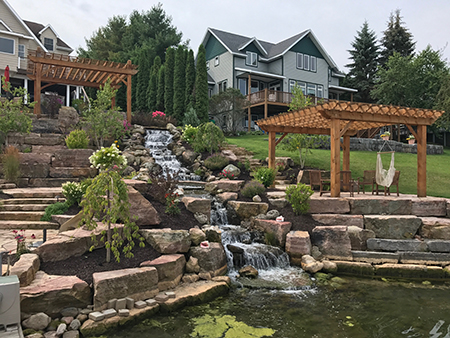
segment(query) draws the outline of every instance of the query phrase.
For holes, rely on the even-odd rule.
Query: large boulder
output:
[[[410,239],[414,237],[422,223],[421,219],[412,215],[403,215],[405,216],[397,215],[365,215],[364,220],[365,228],[374,231],[377,238],[396,239]]]
[[[169,228],[162,229],[144,229],[140,230],[141,234],[152,247],[159,252],[163,254],[167,254],[184,253],[188,252],[191,244],[190,236],[188,231],[184,230],[172,230]]]
[[[331,226],[335,225],[356,226],[360,228],[364,228],[364,219],[362,215],[335,214],[311,214],[312,218],[316,221],[322,224],[327,225],[331,225]]]
[[[312,256],[308,255],[303,255],[301,259],[301,266],[303,270],[309,273],[313,274],[323,269],[324,266],[322,262],[318,261],[315,260]]]
[[[418,216],[446,216],[447,210],[447,204],[446,199],[442,198],[437,198],[427,197],[426,199],[418,198],[412,200],[412,214]]]
[[[41,330],[41,331],[45,329],[49,325],[51,321],[51,317],[46,314],[42,312],[36,314],[34,314],[29,317],[22,322],[23,327],[27,329],[30,329],[38,331]]]
[[[232,150],[222,150],[221,153],[221,155],[225,157],[230,161],[234,162],[238,161],[238,157],[236,156]]]
[[[75,128],[78,123],[80,118],[78,113],[75,108],[71,107],[63,106],[59,109],[58,116],[58,124],[60,131],[64,134],[66,134],[75,129]]]
[[[240,276],[242,277],[253,278],[257,278],[259,273],[257,269],[250,265],[249,265],[242,268],[238,271]]]
[[[133,216],[137,216],[137,220],[135,222],[137,226],[150,225],[155,225],[160,224],[161,221],[158,213],[151,203],[147,199],[141,195],[141,193],[130,186],[128,186],[128,194],[130,205],[130,214]]]
[[[58,316],[60,311],[65,308],[70,307],[84,308],[92,302],[91,291],[87,283],[75,276],[56,276],[48,275],[42,271],[38,271],[34,279],[30,285],[20,288],[21,307],[22,312],[31,313],[44,312],[50,316]]]
[[[232,209],[241,220],[245,220],[258,215],[267,213],[268,209],[268,204],[266,203],[249,202],[235,201],[229,201],[227,204],[227,209]]]
[[[187,165],[192,165],[197,157],[198,155],[199,154],[191,150],[185,150],[182,154],[182,161]]]
[[[191,228],[189,231],[189,233],[192,245],[196,246],[200,244],[202,242],[206,240],[206,234],[201,229],[195,228]]]
[[[432,239],[437,239],[450,240],[450,218],[426,217],[422,217],[422,225],[420,228],[419,233],[423,238]]]
[[[89,167],[84,167],[80,168],[74,167],[50,167],[49,172],[49,176],[53,178],[76,178],[82,177],[84,178],[89,177],[93,177],[97,174],[97,169]]]
[[[199,247],[191,247],[190,252],[190,256],[196,258],[200,267],[200,272],[210,272],[214,276],[222,275],[226,272],[227,268],[227,263],[226,258],[225,251],[221,243],[209,243],[209,248]]]
[[[323,197],[317,197],[313,196],[310,200],[310,208],[309,212],[312,214],[344,214],[350,212],[350,205],[348,200],[343,198],[337,199],[335,198],[331,199]]]
[[[182,200],[187,210],[193,213],[198,213],[203,214],[207,216],[209,221],[210,216],[211,212],[211,199],[192,197],[183,197]]]
[[[218,200],[224,204],[231,200],[237,200],[238,196],[238,193],[229,192],[226,192],[218,194],[217,193],[216,197]]]
[[[155,267],[144,267],[142,268],[134,268],[102,272],[93,274],[94,300],[94,310],[98,311],[106,309],[108,301],[115,298],[117,299],[129,297],[136,301],[151,298],[158,294],[158,272]]]
[[[95,152],[91,149],[64,149],[56,152],[52,161],[52,167],[90,167],[91,163],[90,164],[89,157]]]
[[[292,226],[290,222],[280,222],[272,220],[258,219],[254,219],[253,223],[255,228],[264,232],[268,234],[274,238],[275,242],[274,244],[282,248],[284,248],[286,241],[286,236],[290,231]]]
[[[317,246],[320,251],[325,257],[332,258],[347,258],[351,257],[351,243],[346,226],[320,226],[322,227],[317,227],[312,230],[312,243]]]
[[[375,238],[375,234],[372,230],[364,229],[359,228],[361,227],[355,226],[349,226],[348,229],[348,233],[350,238],[352,250],[363,251],[367,250],[367,240],[370,238]]]
[[[140,267],[152,266],[156,268],[158,273],[158,287],[159,291],[162,291],[176,287],[180,282],[185,270],[186,262],[184,255],[178,254],[172,255],[163,255],[151,261],[146,261],[141,263]]]
[[[17,275],[19,279],[21,288],[28,285],[34,280],[36,274],[39,270],[40,264],[39,256],[35,254],[22,254],[19,259],[11,268],[10,275]]]
[[[220,190],[222,192],[239,192],[241,188],[245,181],[241,180],[218,180],[220,181],[216,181],[208,182],[205,186],[205,190],[212,193],[215,193]]]
[[[382,197],[370,199],[354,199],[350,200],[351,214],[364,215],[408,215],[412,214],[412,203],[410,199],[399,199],[395,197],[390,197],[386,196]]]
[[[239,168],[232,164],[229,164],[221,171],[229,173],[231,176],[232,174],[233,179],[235,179],[239,176],[241,172]]]
[[[307,231],[292,231],[287,234],[286,239],[286,252],[290,257],[291,263],[295,265],[300,265],[302,256],[311,254],[311,244],[310,237]]]

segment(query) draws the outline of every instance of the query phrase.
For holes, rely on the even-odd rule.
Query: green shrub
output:
[[[66,202],[69,206],[74,205],[79,205],[83,196],[83,193],[82,188],[80,183],[76,182],[67,182],[63,184],[62,185],[62,192],[66,199]]]
[[[213,123],[209,122],[201,125],[198,128],[197,134],[192,144],[193,147],[196,152],[201,152],[208,151],[212,154],[214,152],[218,151],[220,146],[225,140],[222,130]]]
[[[67,203],[63,202],[58,202],[48,206],[45,210],[45,214],[42,216],[41,221],[52,221],[52,215],[59,215],[63,214],[69,209],[69,205]]]
[[[309,201],[310,201],[310,197],[313,193],[313,192],[309,185],[301,184],[303,183],[298,183],[297,185],[293,185],[289,186],[286,190],[286,197],[287,201],[291,204],[293,209],[296,214],[306,214],[309,210],[310,206]]]
[[[193,144],[194,141],[198,131],[198,128],[189,124],[187,124],[183,129],[183,137],[182,135],[183,140],[189,143],[189,144]]]
[[[185,114],[183,121],[183,124],[186,125],[191,125],[195,127],[199,126],[201,123],[197,116],[197,114],[194,108],[190,107]]]
[[[253,180],[245,184],[243,188],[241,190],[241,194],[246,197],[251,198],[257,195],[259,195],[265,192],[265,188],[263,184],[257,181]]]
[[[66,144],[69,149],[87,149],[89,144],[89,138],[84,130],[73,130],[65,139]]]
[[[3,171],[4,176],[6,180],[13,182],[17,182],[20,176],[20,156],[19,152],[17,148],[13,146],[7,146],[2,157]]]
[[[205,159],[204,164],[208,169],[213,170],[220,170],[227,166],[229,163],[229,159],[220,154],[214,154]]]
[[[274,183],[276,175],[275,169],[271,169],[267,167],[259,167],[254,173],[254,178],[265,186],[266,188],[270,186]]]

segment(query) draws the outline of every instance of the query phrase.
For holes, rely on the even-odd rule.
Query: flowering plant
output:
[[[128,120],[124,119],[123,121],[123,125],[125,132],[128,132],[128,128],[129,129],[131,128],[131,124]]]
[[[223,170],[220,174],[219,172],[219,176],[227,179],[234,179],[234,174],[231,173],[231,171],[225,170]]]
[[[102,171],[109,169],[119,169],[127,165],[127,161],[125,156],[121,155],[117,145],[117,141],[115,141],[110,147],[106,148],[102,147],[89,157],[90,162],[93,167],[98,169]]]
[[[282,162],[278,162],[277,164],[276,162],[276,167],[277,171],[281,171],[285,169],[285,164]]]
[[[17,244],[16,251],[16,255],[19,256],[30,251],[27,249],[26,242],[25,230],[23,229],[19,230],[12,230],[12,231],[14,235],[14,239],[16,240]],[[34,234],[32,234],[31,238],[34,239],[36,238]]]
[[[405,140],[414,140],[415,139],[414,135],[410,134],[408,138]]]
[[[178,207],[179,200],[178,199],[178,193],[167,193],[165,194],[166,204],[166,208],[165,212],[170,215],[176,215],[180,214],[180,210]]]
[[[154,118],[161,117],[166,117],[166,114],[160,111],[154,111],[152,114],[153,119]]]
[[[380,135],[380,137],[384,137],[388,136],[389,137],[391,135],[389,131],[388,131],[384,132],[384,133]]]

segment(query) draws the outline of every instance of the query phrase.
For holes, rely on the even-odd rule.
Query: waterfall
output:
[[[162,173],[165,178],[168,174],[172,176],[177,176],[177,180],[184,181],[188,180],[195,181],[199,181],[200,177],[190,172],[187,168],[183,167],[171,150],[168,149],[168,146],[172,141],[173,136],[168,130],[158,130],[152,129],[146,131],[145,146],[149,150],[151,155],[155,160],[156,163],[162,167]]]

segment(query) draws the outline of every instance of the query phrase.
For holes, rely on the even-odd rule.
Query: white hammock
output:
[[[392,152],[390,166],[388,170],[384,169],[383,170],[383,166],[381,158],[381,153],[377,153],[376,174],[376,183],[381,186],[388,187],[392,184],[396,169],[395,170],[394,163],[394,152]]]

